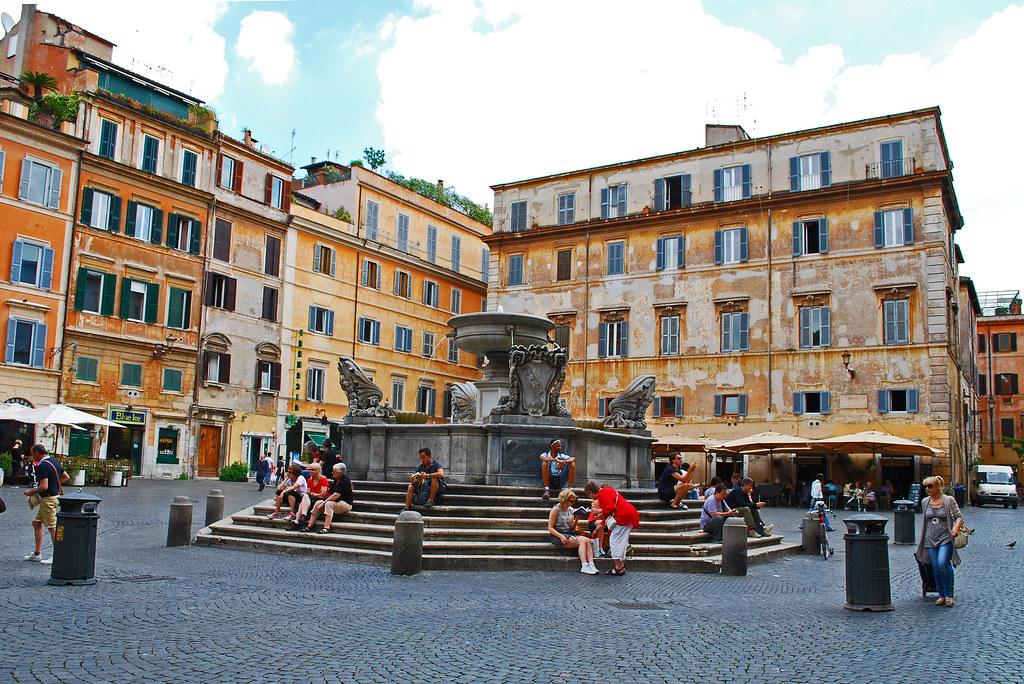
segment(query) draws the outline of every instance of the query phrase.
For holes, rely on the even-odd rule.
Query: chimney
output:
[[[317,158],[315,157],[311,157],[311,164],[315,164],[317,162]]]
[[[251,131],[247,127],[244,131],[244,141],[245,145],[249,147],[253,147],[253,140]]]

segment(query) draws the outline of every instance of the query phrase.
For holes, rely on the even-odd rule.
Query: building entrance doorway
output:
[[[199,445],[197,451],[197,476],[202,477],[217,477],[219,467],[222,427],[212,425],[201,425],[199,436]]]
[[[133,464],[133,475],[137,476],[141,475],[144,430],[135,428],[125,429],[112,427],[109,431],[106,455],[107,459],[130,459]]]

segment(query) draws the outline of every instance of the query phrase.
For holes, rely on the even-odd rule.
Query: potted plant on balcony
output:
[[[32,96],[34,103],[30,109],[29,116],[38,124],[52,128],[55,118],[54,114],[43,100],[44,90],[56,90],[58,86],[57,80],[51,75],[44,72],[36,72],[25,70],[18,79],[25,85],[31,86],[33,90]]]

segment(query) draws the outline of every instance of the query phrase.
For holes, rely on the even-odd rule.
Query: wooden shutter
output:
[[[281,240],[275,236],[268,235],[266,238],[266,251],[264,271],[267,275],[278,276],[280,271],[280,260]]]
[[[178,223],[179,219],[177,214],[169,211],[167,221],[166,246],[176,249],[178,247],[179,227]]]
[[[799,344],[800,348],[807,348],[811,347],[811,332],[810,327],[811,315],[811,311],[809,307],[801,307],[799,311]]]
[[[792,224],[792,252],[793,256],[801,256],[803,253],[803,227],[804,225],[802,221],[794,221]]]
[[[161,209],[153,208],[152,213],[150,242],[157,245],[161,244],[162,238],[163,212]]]
[[[747,395],[741,393],[738,397],[738,415],[743,415],[744,417],[747,413]]]
[[[884,389],[882,390],[878,390],[877,396],[878,406],[878,413],[889,413],[889,391]]]
[[[8,322],[5,353],[5,363],[12,363],[14,360],[17,320],[13,317],[9,317]]]
[[[42,259],[39,277],[38,287],[44,290],[51,290],[54,255],[54,249],[45,247],[42,250]]]
[[[723,230],[716,230],[714,236],[714,263],[720,266],[723,262]]]
[[[805,401],[804,400],[804,392],[793,392],[793,415],[802,415],[804,412]]]
[[[605,219],[609,218],[610,208],[609,188],[601,188],[601,198],[600,215],[601,219]]]
[[[22,200],[27,200],[29,195],[30,188],[31,170],[32,163],[29,159],[25,158],[22,161],[18,197]]]
[[[265,180],[265,190],[264,203],[270,206],[272,201],[273,187],[273,181],[274,177],[272,174],[268,173]]]
[[[667,206],[665,187],[665,179],[661,178],[654,180],[654,205],[653,210],[657,212],[665,210]]]
[[[33,367],[38,368],[44,368],[45,364],[47,343],[47,325],[43,323],[35,323],[33,329],[33,342],[30,362]]]
[[[86,295],[86,291],[88,270],[83,267],[79,267],[77,273],[75,301],[74,309],[80,311],[84,310],[84,300]]]
[[[116,295],[116,287],[117,275],[104,273],[102,276],[102,287],[100,307],[100,311],[101,315],[110,316],[114,315],[114,310]]]
[[[144,321],[147,323],[155,323],[157,320],[157,315],[159,300],[159,285],[155,283],[147,283],[146,301],[144,315]]]
[[[825,391],[819,393],[820,397],[820,408],[819,412],[824,415],[828,415],[830,412],[830,392]]]
[[[54,167],[51,170],[50,184],[48,190],[46,204],[47,207],[53,209],[59,209],[60,198],[62,183],[62,169]]]
[[[606,415],[606,410],[607,398],[599,398],[598,407],[598,417],[603,419]]]
[[[685,235],[680,234],[676,239],[677,259],[677,268],[683,268],[685,265]]]
[[[628,328],[629,326],[628,321],[621,321],[619,327],[619,356],[624,357],[628,356]]]
[[[822,218],[818,220],[819,240],[819,253],[823,254],[828,253],[828,222],[827,218]]]
[[[607,328],[608,324],[605,322],[599,322],[599,329],[598,352],[598,358],[603,358],[607,356],[607,338],[608,332]]]
[[[87,226],[91,224],[92,207],[94,191],[91,187],[83,187],[81,195],[81,202],[80,223]]]
[[[751,197],[751,164],[745,164],[741,166],[742,190],[742,197],[747,198]]]
[[[202,224],[196,219],[190,219],[190,247],[189,252],[192,254],[199,254],[201,247],[201,240]]]
[[[236,159],[234,163],[234,175],[232,183],[232,189],[236,192],[241,192],[242,188],[242,179],[244,164],[242,160]]]
[[[215,221],[215,228],[213,252],[213,257],[221,261],[230,262],[230,256],[231,232],[232,227],[231,223],[223,219],[217,218]]]
[[[20,274],[24,242],[20,240],[15,240],[13,243],[12,254],[12,261],[10,275],[10,280],[12,283],[16,283],[20,282]]]
[[[652,416],[656,418],[661,417],[661,397],[655,397],[652,403]]]
[[[877,211],[874,214],[874,246],[877,248],[885,246],[884,237],[884,216],[883,212]]]
[[[790,192],[796,192],[800,190],[800,162],[799,157],[790,157]]]
[[[902,211],[904,244],[908,245],[913,244],[914,240],[913,223],[913,212],[911,208],[904,208]]]
[[[665,238],[659,237],[656,244],[656,270],[663,270],[665,267]]]
[[[132,200],[129,200],[128,205],[128,209],[125,224],[125,235],[131,237],[135,237],[135,229],[137,214],[138,203]]]
[[[744,262],[748,260],[748,230],[745,226],[740,228],[740,261]]]
[[[723,395],[717,394],[714,397],[714,416],[721,416],[723,413]]]
[[[723,170],[719,168],[714,170],[714,202],[718,203],[722,201],[723,195]]]
[[[281,364],[277,362],[269,362],[270,370],[270,389],[274,391],[279,391],[281,387]]]
[[[235,311],[236,299],[236,287],[237,283],[235,278],[225,278],[225,295],[224,308],[229,311]]]
[[[184,328],[181,321],[183,310],[182,312],[183,304],[181,294],[183,291],[173,287],[169,287],[169,296],[167,320],[168,327],[177,328]]]
[[[918,389],[908,389],[906,392],[907,413],[914,413],[918,412]]]
[[[675,417],[682,417],[683,413],[683,396],[675,396]]]
[[[119,232],[120,228],[120,224],[122,203],[122,200],[119,196],[113,195],[110,200],[110,210],[107,227],[112,232]]]
[[[122,289],[119,314],[122,319],[128,319],[129,306],[131,291],[131,286],[133,279],[125,277],[122,280]]]
[[[680,176],[681,199],[681,206],[688,206],[692,203],[691,188],[691,178],[690,174],[684,174]]]
[[[365,257],[362,264],[361,275],[361,283],[364,287],[368,285],[369,275],[369,262]]]
[[[739,313],[739,344],[738,349],[742,351],[747,351],[749,348],[749,337],[748,333],[749,321],[749,315],[747,312]]]
[[[821,188],[830,187],[830,152],[826,151],[820,153],[821,183]]]
[[[824,348],[830,346],[830,306],[820,306],[821,330],[821,344]]]
[[[230,380],[230,375],[231,355],[224,353],[219,353],[219,374],[218,381],[223,384],[229,384]]]
[[[215,187],[221,187],[221,178],[223,165],[223,161],[224,155],[220,153],[217,158],[215,183]]]

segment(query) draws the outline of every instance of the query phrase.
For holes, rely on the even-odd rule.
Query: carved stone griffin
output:
[[[378,418],[392,423],[395,419],[395,413],[389,406],[380,404],[383,394],[382,390],[373,383],[350,356],[340,356],[338,364],[340,385],[345,392],[348,400],[348,411],[345,417],[367,417]]]
[[[648,406],[653,402],[656,385],[656,375],[643,375],[633,380],[623,393],[608,402],[607,407],[607,416],[604,423],[605,428],[646,429],[645,413]]]
[[[451,388],[452,396],[452,423],[470,423],[475,421],[478,392],[475,386],[471,381],[466,383],[454,383]]]
[[[501,397],[500,403],[492,410],[493,414],[571,417],[571,413],[559,403],[559,396],[565,380],[568,355],[566,349],[558,347],[551,349],[544,345],[532,345],[528,347],[515,345],[509,357],[509,394]]]

